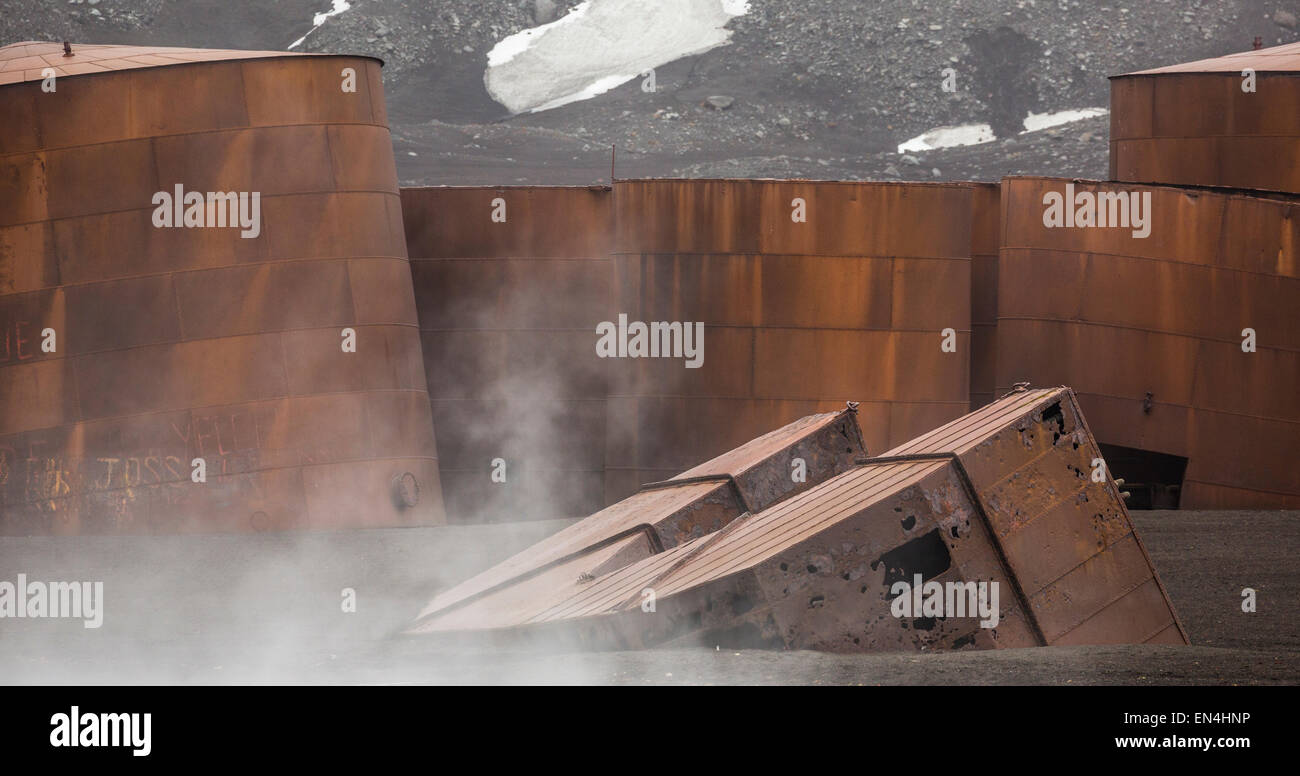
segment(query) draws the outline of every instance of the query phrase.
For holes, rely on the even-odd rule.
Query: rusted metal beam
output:
[[[777,503],[853,466],[855,458],[865,453],[853,409],[807,417],[765,435],[667,481],[650,485],[636,494],[577,523],[491,569],[438,595],[419,615],[417,629],[442,627],[450,618],[477,617],[471,607],[459,612],[466,602],[496,596],[482,605],[485,609],[509,611],[515,616],[538,596],[544,596],[555,586],[583,584],[578,578],[608,565],[619,552],[625,558],[643,553],[645,558],[721,530],[741,516]],[[637,526],[651,526],[655,538],[646,544],[629,540],[610,550],[611,541],[626,539]],[[562,568],[549,578],[541,573]]]

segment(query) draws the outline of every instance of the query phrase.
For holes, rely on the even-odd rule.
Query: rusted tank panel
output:
[[[831,409],[858,398],[867,447],[876,451],[962,414],[968,407],[970,340],[971,188],[963,184],[913,184],[743,180],[644,180],[617,182],[614,188],[616,236],[614,251],[619,310],[631,321],[703,324],[703,363],[689,369],[686,358],[613,358],[606,496],[612,501],[634,491],[640,482],[661,479],[801,415]],[[952,352],[943,351],[944,330],[950,328]]]
[[[997,315],[998,254],[1000,249],[1001,197],[1000,184],[973,183],[972,188],[971,306],[970,409],[976,409],[989,403],[995,398],[995,379]]]
[[[607,362],[596,356],[596,325],[613,317],[610,192],[602,187],[404,188],[402,201],[435,428],[439,428],[440,462],[449,515],[455,521],[512,520],[585,515],[604,506]]]
[[[1110,178],[1121,181],[1229,187],[1300,193],[1300,42],[1292,44],[1113,77],[1111,83]]]
[[[1115,643],[1187,643],[1186,636],[1131,524],[1115,483],[1088,477],[1089,462],[1100,455],[1069,389],[1049,389],[1014,394],[755,514],[740,517],[713,533],[664,550],[623,548],[623,566],[603,554],[564,568],[552,578],[534,577],[531,596],[518,590],[422,621],[413,632],[452,637],[490,634],[500,640],[605,648],[706,645],[860,652]],[[932,597],[928,587],[940,588],[941,609],[899,609],[900,583],[915,584],[919,576],[922,586],[913,600]]]
[[[0,534],[120,533],[270,530],[442,522],[441,493],[378,61],[366,58],[98,46],[92,63],[52,62],[63,74],[52,92],[30,78],[0,87],[0,337]],[[6,68],[27,57],[62,60],[58,44],[21,44],[0,50]],[[175,198],[177,187],[202,201],[167,228],[160,192]],[[206,192],[242,192],[250,225],[222,226],[235,211]],[[195,459],[202,459],[207,481],[195,481]],[[74,59],[90,53],[74,43]]]
[[[1186,508],[1295,508],[1300,505],[1300,406],[1289,399],[1300,394],[1300,205],[1294,202],[1200,190],[1031,178],[1003,180],[1003,243],[999,267],[997,380],[1000,391],[1021,380],[1073,384],[1100,443],[1187,458],[1179,505]],[[1050,192],[1066,193],[1067,184],[1088,202],[1094,193],[1150,193],[1149,237],[1135,237],[1133,228],[1044,227],[1044,197]]]
[[[500,564],[438,595],[422,612],[411,630],[420,634],[463,627],[495,627],[503,621],[516,622],[536,601],[598,570],[613,571],[649,555],[686,544],[723,528],[741,515],[764,509],[852,467],[864,450],[854,410],[808,416],[754,440],[667,481],[647,485],[636,494],[561,531]]]

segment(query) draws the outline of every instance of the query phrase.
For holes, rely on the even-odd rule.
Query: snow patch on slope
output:
[[[1023,122],[1025,129],[1022,133],[1032,132],[1088,118],[1107,115],[1109,111],[1104,108],[1083,108],[1085,109],[1067,110],[1054,113],[1035,114],[1030,112]]]
[[[308,32],[288,46],[289,51],[294,49],[305,41],[307,37],[323,25],[328,18],[341,14],[346,11],[352,9],[348,0],[332,0],[332,5],[331,10],[315,14],[312,21],[313,27]]]
[[[996,139],[990,124],[970,124],[958,126],[938,127],[911,139],[898,146],[898,153],[904,153],[978,144],[988,142]]]
[[[990,124],[969,124],[967,125],[938,127],[908,140],[898,146],[897,151],[899,154],[986,143],[996,139]],[[1018,134],[1025,134],[1090,118],[1106,115],[1109,111],[1103,108],[1086,108],[1039,114],[1029,113],[1023,121],[1024,129]]]
[[[732,32],[723,28],[730,19],[748,12],[749,4],[744,0],[586,0],[559,20],[503,38],[489,53],[484,80],[490,96],[514,113],[545,110],[602,94],[652,69],[683,57],[698,54],[728,43]]]

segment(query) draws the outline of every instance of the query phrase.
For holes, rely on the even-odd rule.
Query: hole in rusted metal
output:
[[[951,565],[951,558],[947,547],[940,535],[939,530],[935,529],[924,535],[882,554],[872,565],[873,570],[883,563],[885,567],[884,585],[888,587],[899,581],[912,583],[915,574],[920,574],[924,582],[946,571]]]
[[[1064,414],[1060,402],[1056,402],[1045,409],[1042,416],[1044,425],[1054,423],[1055,427],[1053,430],[1053,446],[1059,441],[1065,426]]]

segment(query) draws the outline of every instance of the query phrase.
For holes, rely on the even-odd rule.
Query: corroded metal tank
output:
[[[1133,457],[1161,455],[1185,460],[1179,505],[1185,508],[1300,508],[1300,402],[1300,252],[1300,202],[1195,189],[1022,177],[1002,182],[1003,241],[998,272],[997,385],[1001,393],[1018,381],[1072,385],[1100,444],[1125,447]],[[1150,195],[1144,227],[1045,227],[1051,191],[1078,203],[1099,202],[1098,194]],[[1114,476],[1134,480],[1115,461]]]
[[[1300,193],[1300,42],[1118,76],[1111,78],[1110,178],[1121,181],[1231,187]]]
[[[435,428],[439,434],[441,474],[449,516],[453,521],[515,520],[586,515],[604,507],[607,363],[596,356],[596,325],[613,317],[613,278],[609,253],[612,234],[609,187],[439,187],[402,189],[402,203]]]
[[[378,60],[363,57],[109,46],[22,43],[0,49],[0,344],[0,534],[141,533],[315,529],[442,522],[441,490]]]
[[[636,491],[641,483],[667,478],[761,433],[806,415],[842,407],[845,400],[857,400],[867,450],[879,451],[965,413],[969,399],[972,220],[972,190],[970,185],[756,180],[619,180],[614,187],[615,230],[614,263],[619,310],[632,323],[703,323],[703,363],[692,369],[682,357],[611,358],[606,496],[612,502]]]

